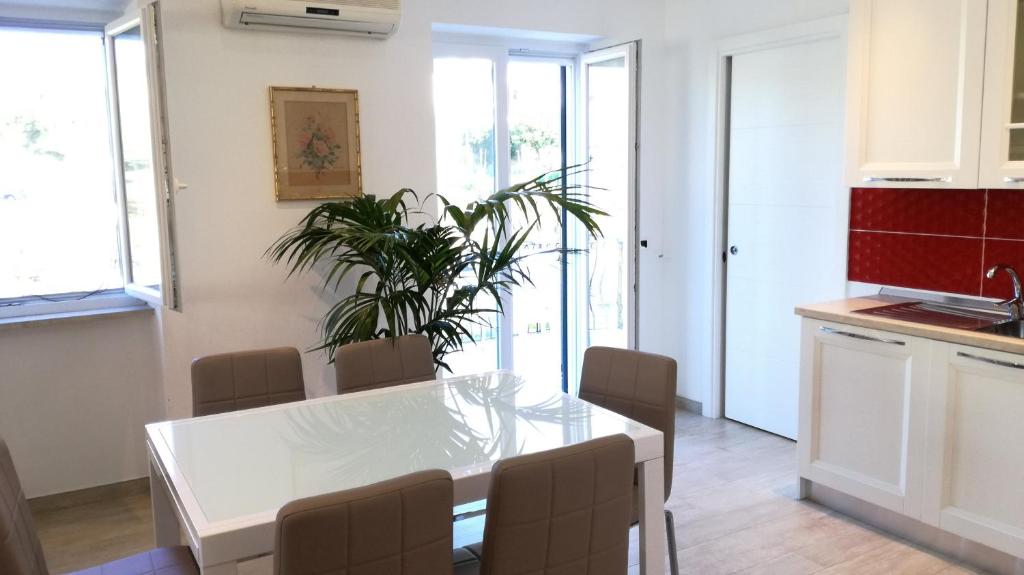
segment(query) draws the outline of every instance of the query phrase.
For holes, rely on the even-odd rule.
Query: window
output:
[[[0,318],[103,307],[94,295],[129,294],[155,304],[176,304],[176,294],[171,281],[169,175],[163,142],[162,90],[159,81],[159,53],[148,48],[155,45],[157,8],[148,4],[135,15],[125,17],[101,31],[12,28],[0,27],[0,51],[20,57],[0,59],[0,70],[6,86],[0,93],[0,163],[5,169],[0,183]]]
[[[534,230],[523,251],[535,253],[525,264],[534,285],[518,286],[502,299],[504,314],[490,319],[491,326],[474,335],[478,342],[448,360],[455,375],[499,368],[511,369],[535,381],[548,381],[567,390],[576,386],[583,351],[590,345],[634,346],[636,241],[635,199],[636,109],[636,47],[630,44],[571,57],[526,56],[503,47],[466,44],[435,45],[434,92],[438,192],[456,203],[466,204],[512,184],[571,165],[587,162],[590,170],[583,177],[590,190],[592,202],[610,215],[599,222],[605,235],[597,240],[588,238],[571,220],[563,229],[550,225]]]
[[[16,58],[0,58],[0,77],[4,77],[4,89],[0,91],[0,162],[4,173],[0,181],[0,299],[120,290],[124,285],[120,269],[117,208],[111,169],[112,165],[107,118],[106,83],[103,34],[0,28],[0,53],[20,55]]]

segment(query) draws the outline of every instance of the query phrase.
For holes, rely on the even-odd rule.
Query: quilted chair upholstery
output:
[[[191,374],[193,393],[193,416],[201,416],[302,400],[306,399],[300,356],[297,348],[283,347],[206,356],[195,359],[191,367]]]
[[[373,340],[344,345],[337,349],[335,359],[337,390],[339,394],[361,391],[435,379],[434,364],[429,339],[421,335],[407,335],[396,338]]]
[[[0,575],[49,575],[41,546],[28,505],[21,488],[7,444],[0,437]],[[99,566],[79,571],[70,575],[198,575],[198,570],[188,548],[184,547],[155,549]]]
[[[665,500],[670,497],[673,475],[675,428],[677,364],[674,359],[659,355],[632,350],[595,346],[586,350],[582,368],[579,396],[585,400],[630,418],[662,432],[664,443]],[[671,573],[678,574],[678,567],[674,520],[672,513],[666,509],[665,514],[670,559]],[[632,520],[635,524],[639,518],[639,502],[638,489],[634,489]]]
[[[13,465],[13,461],[6,443],[0,437],[0,573],[7,575],[49,575],[41,545],[37,535],[31,513]]]
[[[277,517],[274,569],[275,575],[384,575],[450,575],[452,571],[452,528],[453,484],[451,476],[446,471],[435,470],[421,472],[363,487],[291,502],[280,510]]]
[[[479,572],[484,575],[533,574],[621,575],[627,572],[634,461],[634,446],[632,440],[623,434],[554,450],[498,461],[492,471]],[[460,574],[476,571],[464,563],[457,567]]]

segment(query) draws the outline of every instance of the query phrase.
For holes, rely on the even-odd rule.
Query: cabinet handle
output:
[[[906,342],[897,340],[878,338],[861,334],[839,330],[833,328],[822,326],[819,331],[826,334],[842,336],[855,339],[880,343],[894,345],[904,346]]]
[[[863,179],[864,183],[875,183],[879,182],[900,183],[951,183],[953,180],[951,176],[935,177],[926,178],[922,177],[882,177],[870,176]]]
[[[968,359],[982,362],[1002,367],[1024,370],[1024,364],[984,357],[963,352],[957,352],[957,356]]]
[[[1004,179],[1004,183],[1016,183],[1014,184],[1024,183],[1024,177],[1005,177]]]

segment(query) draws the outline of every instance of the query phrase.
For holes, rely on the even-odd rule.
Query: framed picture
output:
[[[358,94],[357,90],[339,90],[312,88],[270,87],[271,120],[275,171],[275,191],[277,200],[304,200],[358,197],[362,194],[359,132]]]

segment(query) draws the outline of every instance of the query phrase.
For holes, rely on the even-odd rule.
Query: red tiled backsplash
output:
[[[851,203],[848,279],[854,281],[989,297],[1009,298],[1012,294],[1011,282],[1002,274],[991,281],[984,278],[985,269],[997,263],[1006,263],[1024,272],[1024,192],[1009,190],[945,190],[856,188],[852,190]]]

